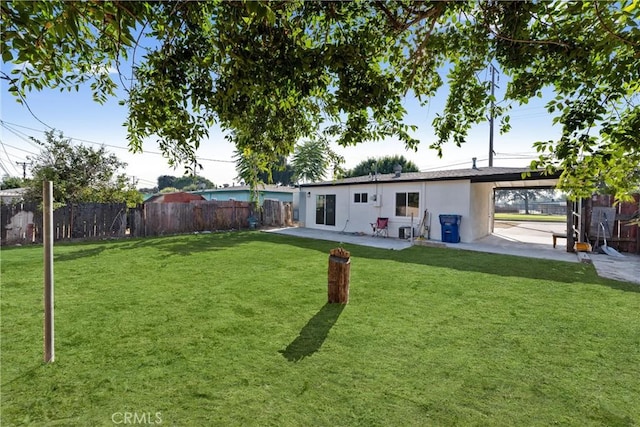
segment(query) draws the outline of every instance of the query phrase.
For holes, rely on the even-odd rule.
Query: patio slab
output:
[[[621,281],[631,282],[640,285],[640,255],[628,254],[625,253],[623,257],[615,257],[604,254],[594,253],[590,253],[589,255],[599,276]]]
[[[396,250],[400,250],[408,248],[412,246],[409,241],[390,237],[373,237],[369,234],[344,233],[295,227],[283,228],[264,230],[268,232],[306,238],[331,241],[341,243],[346,243],[385,249]]]

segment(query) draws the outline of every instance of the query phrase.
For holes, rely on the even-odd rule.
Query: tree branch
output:
[[[500,33],[493,29],[490,23],[485,21],[484,25],[487,30],[492,34],[499,39],[514,43],[529,44],[537,45],[535,44],[546,45],[553,45],[560,46],[566,49],[570,49],[572,47],[570,44],[557,40],[531,40],[517,39],[506,36]],[[481,7],[486,15],[488,10],[482,6]]]
[[[595,9],[598,20],[604,29],[611,35],[622,42],[631,46],[636,47],[640,46],[640,44],[627,39],[614,32],[604,21],[603,17],[601,15],[600,10],[598,6],[599,2],[595,0],[594,5]]]
[[[431,24],[426,35],[417,48],[412,56],[409,60],[413,64],[412,68],[411,73],[408,80],[408,86],[412,86],[413,81],[417,70],[418,64],[423,55],[426,46],[429,40],[434,28],[437,21],[437,17],[435,17],[431,20]]]
[[[432,6],[426,10],[412,9],[407,9],[408,15],[403,22],[400,22],[396,16],[387,8],[383,1],[374,1],[374,6],[383,12],[391,22],[391,27],[395,30],[401,32],[406,30],[417,23],[425,19],[432,18],[436,15],[435,19],[440,16],[445,8],[448,1],[439,2]],[[416,15],[410,20],[406,20],[410,17],[410,13]]]

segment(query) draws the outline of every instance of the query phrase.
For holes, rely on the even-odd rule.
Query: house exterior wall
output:
[[[470,212],[469,216],[471,221],[471,241],[479,239],[488,235],[492,232],[493,214],[493,197],[494,183],[473,183],[471,186],[471,195]]]
[[[371,216],[371,220],[367,223],[375,222],[377,217],[389,217],[389,236],[395,237],[399,237],[401,227],[410,227],[413,223],[413,227],[416,233],[424,211],[424,184],[420,182],[413,182],[411,183],[391,183],[377,184],[377,188],[376,192],[380,198],[381,202],[379,207],[375,207],[376,213]],[[419,206],[416,213],[413,218],[413,222],[411,216],[396,216],[396,193],[415,193],[416,191],[419,195]],[[372,229],[369,223],[369,233]]]
[[[470,191],[471,185],[469,180],[458,180],[456,181],[438,181],[425,183],[426,191],[425,208],[431,213],[431,230],[430,237],[434,240],[441,240],[442,232],[442,228],[440,222],[440,215],[462,215],[459,231],[461,242],[470,242],[472,239],[472,226],[469,213],[470,209]]]
[[[459,231],[462,242],[469,242],[475,239],[477,235],[485,232],[487,225],[479,232],[473,230],[479,223],[475,217],[477,208],[471,214],[472,188],[469,180],[447,181],[382,183],[372,182],[333,186],[303,187],[300,196],[300,226],[316,229],[371,234],[372,230],[371,224],[379,217],[389,217],[389,237],[399,237],[401,227],[413,227],[416,234],[426,208],[430,213],[431,240],[441,240],[440,214],[450,214],[463,215]],[[318,195],[336,195],[335,225],[316,224],[316,201]],[[411,216],[396,216],[396,193],[418,192],[419,196],[419,207],[412,221]],[[480,184],[474,197],[483,198],[483,194],[492,184]],[[367,193],[367,203],[355,203],[354,198],[357,193]],[[488,194],[485,198],[488,205],[491,200]],[[490,210],[490,206],[485,206],[481,210]],[[482,217],[486,219],[484,212]]]
[[[251,197],[250,190],[245,189],[241,190],[229,190],[221,189],[219,190],[203,190],[195,192],[196,194],[200,194],[207,200],[227,201],[233,199],[237,201],[250,201]],[[266,199],[278,200],[284,202],[293,202],[293,192],[279,192],[260,190],[259,202],[262,203]]]
[[[298,219],[298,227],[306,227],[307,219],[307,212],[309,208],[307,200],[307,191],[299,188],[297,199]],[[293,208],[296,209],[296,207]]]

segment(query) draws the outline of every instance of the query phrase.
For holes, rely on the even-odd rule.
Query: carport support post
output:
[[[349,297],[350,265],[350,253],[342,248],[336,248],[330,250],[329,264],[328,269],[328,303],[334,303],[347,304]]]
[[[574,248],[575,242],[574,219],[575,221],[574,214],[574,203],[568,199],[566,202],[567,207],[566,212],[566,230],[567,240],[566,238],[567,243],[566,252],[575,252]]]
[[[50,181],[43,181],[43,221],[44,263],[44,362],[49,363],[53,362],[55,358],[54,343],[54,291],[53,258],[53,183]]]

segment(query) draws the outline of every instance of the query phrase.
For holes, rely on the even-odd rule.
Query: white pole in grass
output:
[[[43,227],[44,259],[44,362],[49,363],[53,362],[55,358],[54,343],[54,291],[53,256],[53,182],[49,181],[43,181]]]
[[[414,223],[414,215],[412,212],[411,216],[411,220],[410,237],[410,244],[413,245],[414,241],[413,227]]]

